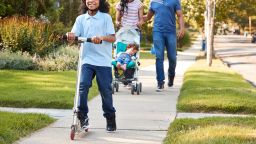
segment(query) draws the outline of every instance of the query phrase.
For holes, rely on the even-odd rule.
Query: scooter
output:
[[[81,65],[82,60],[82,56],[84,49],[83,45],[85,41],[86,42],[92,42],[91,38],[79,37],[75,37],[75,41],[79,43],[80,43],[79,57],[77,70],[77,74],[76,89],[74,100],[73,115],[73,121],[71,126],[70,139],[73,140],[74,140],[76,134],[77,134],[83,131],[88,132],[88,129],[82,129],[80,125],[80,120],[79,122],[78,116],[79,108],[78,110],[79,98],[79,93],[80,81],[81,71],[82,63]],[[67,37],[65,34],[63,37],[62,35],[62,40],[67,41]]]

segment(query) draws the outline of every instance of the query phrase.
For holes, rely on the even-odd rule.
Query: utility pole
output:
[[[206,32],[206,41],[207,55],[206,53],[207,58],[207,62],[208,66],[211,66],[212,64],[213,51],[214,37],[214,26],[215,10],[216,0],[206,0],[206,15],[205,20],[206,18],[205,24],[206,24],[205,28]]]

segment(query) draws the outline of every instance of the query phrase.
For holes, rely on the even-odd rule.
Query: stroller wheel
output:
[[[131,93],[133,96],[136,89],[135,85],[132,85],[131,88]]]
[[[139,86],[140,88],[140,92],[142,92],[142,83],[140,81]]]
[[[111,84],[112,90],[112,94],[114,94],[114,90],[115,88],[114,84]]]
[[[117,92],[119,91],[119,83],[115,82],[116,93]]]
[[[138,96],[140,93],[140,84],[138,83],[136,83],[136,90]]]

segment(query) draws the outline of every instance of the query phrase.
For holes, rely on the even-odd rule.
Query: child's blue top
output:
[[[121,63],[123,65],[124,64],[128,64],[132,59],[131,60],[131,55],[125,52],[121,52],[118,54],[118,58],[117,56],[116,61]]]
[[[176,34],[176,12],[177,10],[181,10],[180,0],[151,0],[149,10],[153,12],[154,14],[154,20],[153,31],[162,32],[171,32]]]
[[[71,32],[75,33],[76,36],[90,38],[94,36],[105,36],[113,34],[115,34],[114,26],[112,20],[111,16],[109,14],[98,11],[95,16],[90,16],[88,13],[81,15],[77,17],[72,29]],[[82,64],[88,64],[98,66],[104,66],[111,67],[112,55],[112,43],[107,42],[102,40],[102,44],[95,44],[87,42],[84,43],[84,48],[85,48],[82,55]]]

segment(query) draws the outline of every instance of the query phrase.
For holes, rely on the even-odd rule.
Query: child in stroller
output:
[[[134,54],[136,54],[139,49],[138,45],[135,43],[131,43],[133,44],[128,44],[128,45],[125,52],[122,52],[118,53],[116,60],[117,64],[116,65],[117,69],[123,69],[121,70],[125,71],[128,63],[132,61],[132,59],[135,59]]]
[[[115,47],[114,56],[115,60],[112,63],[114,71],[114,74],[115,78],[113,79],[112,88],[112,93],[114,93],[114,91],[118,92],[119,88],[119,83],[126,85],[130,84],[131,88],[131,92],[133,95],[136,91],[138,95],[141,91],[142,84],[138,81],[138,76],[137,78],[138,72],[138,66],[140,65],[139,60],[139,34],[136,30],[132,29],[121,29],[116,33],[117,39]]]

